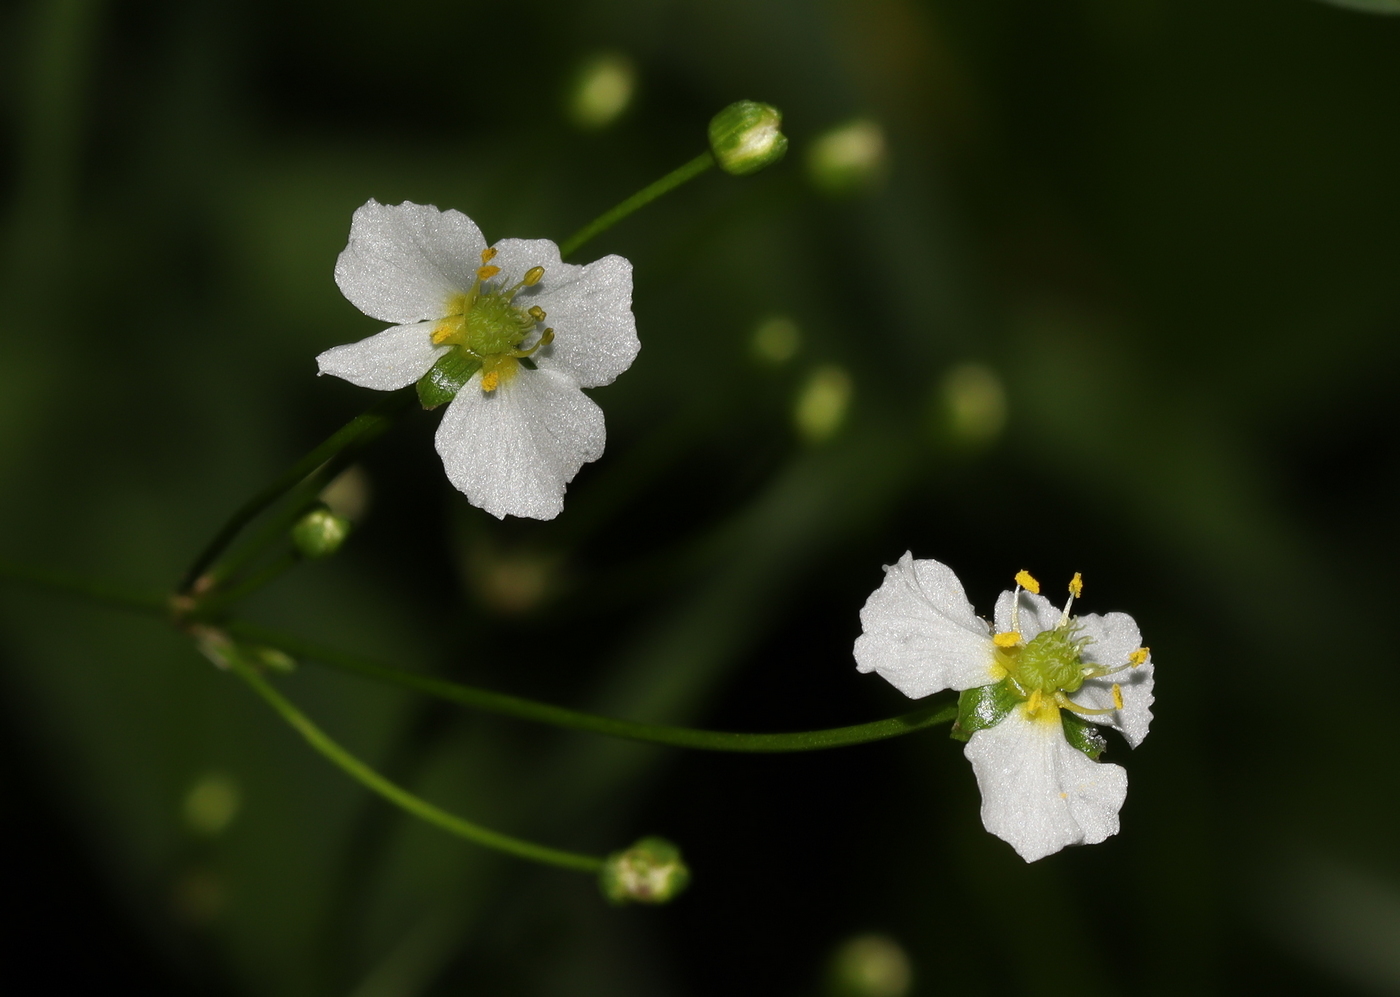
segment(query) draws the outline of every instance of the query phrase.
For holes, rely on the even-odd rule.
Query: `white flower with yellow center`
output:
[[[1015,591],[1004,591],[996,604],[993,627],[976,615],[952,569],[934,560],[914,560],[908,552],[897,564],[886,567],[886,578],[861,609],[862,633],[853,650],[860,672],[877,672],[910,697],[920,698],[945,689],[962,690],[954,736],[966,740],[965,754],[972,763],[982,796],[981,814],[985,828],[1008,842],[1028,863],[1073,844],[1095,844],[1116,833],[1127,786],[1126,772],[1121,766],[1095,761],[1106,743],[1090,724],[1113,726],[1135,748],[1146,735],[1151,718],[1153,663],[1134,620],[1124,613],[1070,615],[1083,588],[1076,573],[1063,609],[1041,596],[1039,583],[1024,570],[1017,575]]]
[[[579,389],[608,385],[631,364],[640,349],[631,307],[631,264],[615,254],[583,266],[562,263],[556,244],[547,240],[504,239],[490,247],[477,226],[461,212],[408,203],[390,207],[371,200],[354,213],[349,243],[336,262],[335,279],[342,292],[360,311],[394,326],[359,342],[336,347],[316,357],[321,372],[376,390],[395,390],[418,382],[420,396],[428,407],[450,401],[435,437],[449,479],[475,505],[500,518],[508,515],[550,520],[562,510],[564,490],[583,464],[602,455],[606,438],[602,410]]]

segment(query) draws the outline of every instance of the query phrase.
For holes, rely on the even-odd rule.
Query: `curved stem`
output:
[[[142,612],[165,613],[169,609],[167,597],[163,596],[130,592],[119,587],[66,575],[62,573],[29,567],[0,559],[0,577],[49,589],[111,607]]]
[[[228,655],[227,664],[317,751],[354,779],[407,812],[450,833],[487,847],[535,862],[591,873],[599,871],[604,863],[602,858],[550,848],[490,830],[449,813],[398,786],[352,755],[327,735],[296,707],[276,690],[255,670],[240,660],[236,653]]]
[[[641,723],[598,716],[501,693],[497,693],[381,665],[366,658],[244,622],[232,622],[225,627],[230,634],[276,648],[297,657],[314,660],[336,668],[482,710],[526,720],[632,740],[705,750],[753,753],[808,751],[848,746],[896,737],[955,720],[957,713],[956,703],[935,704],[895,717],[859,725],[791,733],[735,733]]]
[[[561,258],[567,258],[592,239],[636,211],[715,165],[714,156],[706,151],[633,195],[598,217],[573,234],[560,245]]]
[[[409,409],[417,395],[410,389],[392,393],[364,413],[352,420],[237,509],[219,531],[194,560],[182,577],[177,591],[182,594],[190,591],[201,576],[233,541],[245,526],[281,497],[334,458],[341,464],[385,432],[397,418]]]
[[[191,614],[194,618],[203,619],[215,617],[222,611],[253,594],[293,568],[300,562],[301,558],[296,552],[288,551],[228,590],[200,601],[196,614]]]

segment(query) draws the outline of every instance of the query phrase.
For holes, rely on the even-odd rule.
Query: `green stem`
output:
[[[197,612],[191,615],[198,619],[206,619],[216,617],[219,613],[269,584],[298,564],[301,559],[297,553],[288,551],[228,590],[200,601]]]
[[[392,393],[376,405],[347,424],[295,464],[286,472],[243,504],[230,518],[200,553],[183,575],[177,591],[183,594],[188,593],[199,579],[249,522],[328,461],[338,457],[338,463],[343,463],[387,430],[399,416],[408,410],[416,398],[415,391],[405,390]]]
[[[707,151],[634,194],[580,229],[560,245],[561,258],[567,258],[589,241],[639,209],[704,172],[715,165],[714,156]]]
[[[73,577],[62,573],[28,567],[0,559],[0,577],[35,585],[111,607],[142,612],[166,613],[169,607],[166,596],[133,593],[111,585]]]
[[[235,653],[229,656],[229,667],[246,682],[317,751],[351,777],[405,811],[450,833],[487,847],[535,862],[591,873],[599,871],[604,863],[602,858],[545,847],[488,829],[447,812],[411,793],[389,780],[345,750],[267,682],[257,671],[240,660]]]
[[[297,657],[313,660],[355,674],[489,712],[570,729],[582,730],[632,740],[713,751],[770,753],[818,750],[859,744],[908,734],[956,719],[956,703],[930,705],[899,716],[860,725],[792,733],[734,733],[649,724],[607,718],[387,667],[365,658],[245,622],[233,622],[225,627],[230,634],[276,648]]]

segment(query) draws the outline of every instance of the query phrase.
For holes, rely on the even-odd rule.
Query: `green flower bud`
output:
[[[310,559],[322,558],[334,553],[342,544],[349,534],[350,522],[346,519],[336,515],[323,506],[308,513],[292,527],[291,537],[296,548],[304,556]]]
[[[786,152],[788,141],[780,130],[781,113],[770,105],[747,101],[740,101],[730,105],[714,116],[709,125],[710,146],[718,164],[724,171],[734,175],[745,175],[756,172],[780,160]]]
[[[653,904],[667,903],[680,894],[689,883],[690,874],[676,846],[663,838],[647,837],[640,840],[628,849],[610,854],[599,874],[600,889],[610,902],[620,905],[631,902]]]

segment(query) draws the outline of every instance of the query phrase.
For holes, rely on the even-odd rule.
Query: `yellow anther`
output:
[[[546,312],[537,305],[528,309],[528,314],[537,322],[541,322],[545,320],[547,316]]]
[[[534,266],[525,273],[522,282],[524,286],[532,286],[538,283],[543,277],[545,270],[542,266]]]
[[[536,345],[535,349],[549,345],[555,339],[555,331],[548,326],[543,332],[540,340]]]
[[[1076,599],[1080,597],[1082,593],[1083,587],[1082,575],[1078,572],[1076,572],[1069,584],[1068,589],[1072,597]]]
[[[482,266],[477,271],[477,278],[484,281],[500,273],[500,268],[496,266]]]
[[[494,391],[498,387],[500,380],[500,373],[496,370],[491,370],[483,375],[481,383],[482,390],[489,393]]]
[[[1129,656],[1129,662],[1133,668],[1135,668],[1145,663],[1149,655],[1150,651],[1148,647],[1142,647],[1132,652]]]
[[[1120,710],[1124,708],[1123,698],[1120,685],[1116,683],[1112,685],[1112,696],[1115,708]]]
[[[1005,648],[1012,647],[1019,643],[1021,639],[1021,635],[1015,631],[1006,632],[995,634],[992,639],[995,646]]]
[[[1016,574],[1015,580],[1018,585],[1034,594],[1040,594],[1040,584],[1029,572],[1023,569]]]
[[[1027,714],[1032,717],[1038,712],[1042,702],[1042,692],[1039,688],[1032,692],[1026,706]]]
[[[480,257],[483,265],[489,263],[497,254],[497,249],[489,247],[481,251]]]
[[[435,327],[431,334],[431,342],[435,345],[439,345],[443,343],[453,335],[454,329],[448,324],[444,322]]]

